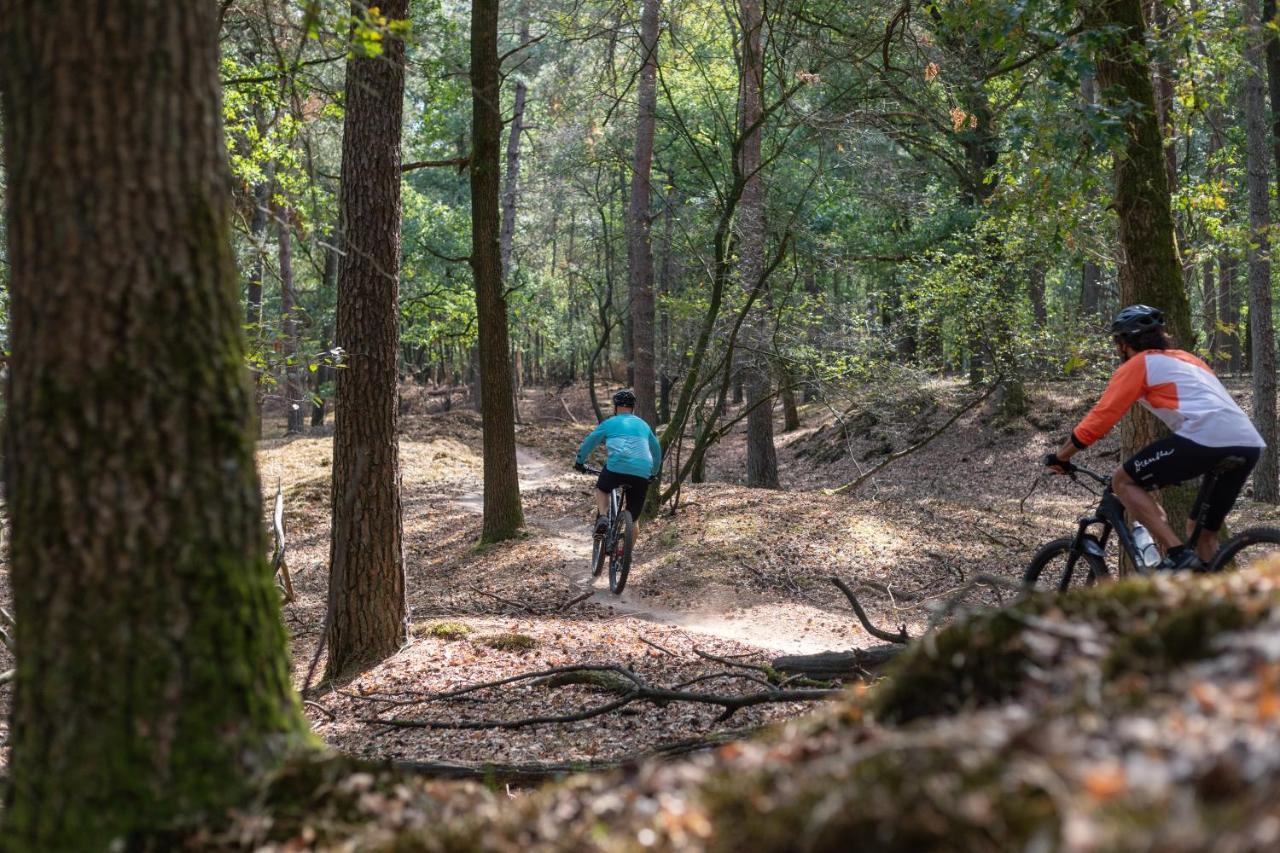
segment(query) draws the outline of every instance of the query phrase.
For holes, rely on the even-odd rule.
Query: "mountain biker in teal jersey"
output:
[[[583,471],[587,459],[600,442],[604,442],[607,452],[606,463],[597,480],[596,497],[597,518],[594,527],[595,535],[600,536],[606,532],[610,493],[620,486],[628,486],[624,508],[631,512],[638,535],[640,515],[643,509],[649,484],[656,479],[661,469],[662,455],[660,443],[653,431],[644,420],[633,414],[637,398],[631,390],[621,390],[613,395],[615,414],[601,423],[586,437],[577,454],[574,468]]]

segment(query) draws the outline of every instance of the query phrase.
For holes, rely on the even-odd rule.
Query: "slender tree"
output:
[[[1258,0],[1244,0],[1246,30],[1246,75],[1244,84],[1247,150],[1247,183],[1249,202],[1250,235],[1247,255],[1249,286],[1249,315],[1252,381],[1254,402],[1253,419],[1267,444],[1253,474],[1254,498],[1270,503],[1280,503],[1280,468],[1278,464],[1276,394],[1276,349],[1272,307],[1270,249],[1269,173],[1270,153],[1276,152],[1274,132],[1268,133],[1266,104],[1267,42],[1260,15]]]
[[[0,2],[0,98],[3,104],[9,250],[11,345],[6,401],[5,484],[11,528],[10,573],[16,613],[16,674],[5,824],[7,847],[17,850],[99,850],[187,815],[217,814],[244,794],[257,775],[276,766],[289,745],[306,743],[306,726],[290,682],[279,600],[267,566],[253,440],[253,392],[245,369],[237,275],[230,243],[230,179],[221,127],[216,4],[105,0],[94,4],[90,23],[83,3],[59,0],[36,4]]]
[[[511,378],[507,305],[504,290],[499,240],[500,145],[502,122],[499,98],[499,60],[497,48],[498,0],[473,0],[471,27],[471,70],[473,125],[470,165],[472,213],[472,247],[470,262],[473,272],[478,318],[481,408],[483,424],[484,492],[482,542],[491,542],[512,538],[523,525],[514,437],[514,406]]]
[[[653,426],[657,418],[655,394],[655,327],[654,266],[651,239],[651,177],[656,120],[658,48],[659,34],[659,0],[643,0],[640,31],[641,65],[637,89],[637,114],[628,220],[628,251],[631,329],[634,387],[637,398],[636,414]]]
[[[398,442],[397,356],[399,345],[398,281],[400,261],[400,146],[404,72],[404,42],[387,32],[375,57],[354,52],[348,61],[339,204],[344,250],[339,260],[336,344],[346,353],[346,365],[338,371],[334,436],[327,677],[335,678],[394,653],[407,638]],[[394,22],[408,18],[408,0],[390,0],[380,6],[381,15]],[[366,11],[358,1],[351,7],[357,17]]]
[[[297,322],[297,305],[292,258],[292,241],[288,222],[289,212],[282,209],[278,230],[278,253],[281,288],[282,348],[285,374],[284,392],[286,424],[286,434],[292,435],[303,432],[305,421],[304,405],[306,398],[302,383]]]
[[[740,276],[743,284],[749,291],[761,286],[766,264],[765,191],[760,173],[764,76],[763,17],[761,0],[741,0],[739,9],[742,33],[742,70],[739,95],[742,138],[740,167],[744,182],[741,197],[739,229],[741,240]],[[755,351],[745,362],[746,403],[749,408],[747,432],[747,486],[763,488],[779,488],[779,480],[774,442],[772,393],[769,371],[762,352],[767,341],[762,329],[756,328],[751,338]]]

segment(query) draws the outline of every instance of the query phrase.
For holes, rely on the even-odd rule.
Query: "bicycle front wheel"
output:
[[[1256,566],[1268,560],[1280,559],[1280,529],[1269,527],[1256,527],[1246,529],[1230,539],[1227,543],[1220,548],[1210,565],[1208,571],[1217,572],[1229,569],[1241,569]]]
[[[1023,582],[1028,586],[1065,591],[1074,586],[1092,586],[1100,579],[1107,579],[1108,573],[1105,562],[1100,556],[1086,552],[1073,553],[1074,537],[1062,537],[1046,544],[1038,550],[1024,573]],[[1097,540],[1090,535],[1088,539],[1096,544]]]
[[[616,524],[616,544],[610,556],[609,581],[611,591],[616,594],[621,594],[626,584],[630,568],[635,537],[634,522],[629,511],[623,510],[618,517]]]

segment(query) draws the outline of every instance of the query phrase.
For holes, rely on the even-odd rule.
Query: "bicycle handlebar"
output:
[[[1108,475],[1101,475],[1089,469],[1082,466],[1073,464],[1067,474],[1074,479],[1075,474],[1081,473],[1092,479],[1100,485],[1108,487],[1111,483],[1111,477]]]

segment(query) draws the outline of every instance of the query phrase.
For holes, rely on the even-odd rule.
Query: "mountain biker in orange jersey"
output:
[[[1148,529],[1165,553],[1158,570],[1201,569],[1219,548],[1218,532],[1266,444],[1256,429],[1202,359],[1173,347],[1159,310],[1142,304],[1124,308],[1110,327],[1121,362],[1099,401],[1072,432],[1057,454],[1047,454],[1043,463],[1057,473],[1066,473],[1066,462],[1080,450],[1101,439],[1136,401],[1167,425],[1174,433],[1143,448],[1113,472],[1112,490],[1132,515]],[[1203,495],[1207,508],[1203,532],[1194,551],[1184,546],[1148,490],[1201,477],[1229,455],[1244,458],[1245,464],[1220,475],[1212,494]],[[1187,520],[1188,534],[1194,527],[1194,520]]]
[[[607,461],[597,480],[595,497],[598,514],[594,528],[595,536],[603,536],[608,526],[609,495],[618,486],[627,486],[624,508],[630,511],[638,537],[640,516],[643,509],[649,484],[656,479],[661,469],[662,457],[661,446],[653,431],[645,421],[633,414],[637,398],[632,391],[623,389],[613,395],[615,414],[598,425],[582,443],[575,461],[575,469],[582,471],[591,452],[603,441],[607,450]]]

